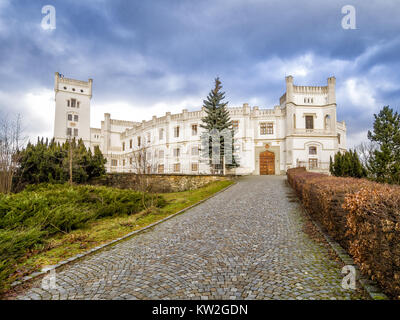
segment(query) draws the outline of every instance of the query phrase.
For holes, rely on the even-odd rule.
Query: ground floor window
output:
[[[111,162],[111,166],[117,166],[118,165],[118,161],[116,159],[112,159]]]
[[[158,166],[158,173],[160,174],[164,173],[164,166],[165,165],[161,164],[159,165]]]
[[[173,171],[176,172],[180,172],[180,163],[175,163],[173,166]]]
[[[309,169],[313,169],[318,167],[318,159],[309,159]]]
[[[192,163],[191,166],[191,170],[194,171],[198,171],[198,163]]]

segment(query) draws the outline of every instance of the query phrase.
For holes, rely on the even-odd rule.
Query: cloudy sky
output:
[[[348,143],[350,147],[366,139],[366,131],[371,128],[374,115],[384,104],[398,110],[400,105],[400,2],[396,0],[343,1],[303,0],[129,0],[57,0],[0,0],[0,118],[11,118],[18,113],[22,114],[26,134],[33,138],[37,136],[52,136],[54,113],[54,72],[58,71],[67,77],[84,80],[94,78],[91,125],[99,128],[104,112],[110,112],[113,118],[137,121],[163,115],[166,111],[179,112],[184,108],[191,110],[199,109],[216,76],[221,78],[229,105],[238,106],[245,102],[264,108],[271,108],[279,102],[279,98],[285,89],[284,76],[292,74],[296,85],[325,85],[328,77],[334,75],[337,80],[338,119],[346,121],[348,128]],[[349,4],[356,8],[356,30],[342,29],[342,7]],[[44,5],[53,5],[56,10],[56,30],[44,30],[41,26]]]

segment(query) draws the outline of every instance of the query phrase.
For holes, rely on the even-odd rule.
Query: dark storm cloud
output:
[[[338,118],[347,121],[350,140],[370,128],[372,114],[386,103],[398,108],[400,97],[399,77],[400,21],[400,6],[398,1],[351,1],[356,8],[357,30],[345,30],[341,28],[342,8],[348,1],[266,1],[259,0],[239,1],[235,0],[199,1],[112,1],[100,0],[84,2],[80,1],[0,1],[0,114],[17,110],[32,116],[32,108],[24,95],[53,89],[54,72],[59,71],[67,77],[82,79],[94,78],[94,102],[105,104],[118,100],[132,105],[132,120],[136,109],[159,104],[173,106],[187,100],[188,109],[200,106],[216,75],[222,78],[228,100],[235,104],[249,102],[264,108],[272,108],[284,91],[284,75],[293,74],[297,83],[304,85],[325,85],[327,76],[335,75],[337,79],[338,103]],[[47,31],[41,29],[41,7],[50,3],[56,7],[57,30]],[[32,124],[30,132],[39,133],[38,129]],[[160,115],[168,110],[153,110]]]

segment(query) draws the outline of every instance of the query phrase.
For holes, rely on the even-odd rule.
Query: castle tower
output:
[[[90,136],[90,102],[92,95],[92,79],[85,81],[63,78],[65,77],[57,72],[55,74],[55,112],[54,135],[55,140],[61,143],[70,138],[82,139],[88,149],[89,148],[91,139]]]

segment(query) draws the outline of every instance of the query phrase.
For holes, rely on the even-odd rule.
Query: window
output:
[[[180,163],[175,163],[173,166],[173,171],[176,172],[180,172]]]
[[[261,123],[260,126],[260,135],[265,135],[266,133],[267,128],[267,124],[265,123]]]
[[[125,151],[125,142],[123,142],[122,145],[122,151]]]
[[[192,127],[192,136],[196,136],[197,134],[197,124],[193,124]]]
[[[233,120],[232,122],[232,126],[235,131],[237,131],[239,128],[239,120]]]
[[[72,128],[67,128],[67,136],[71,136],[72,134]]]
[[[340,141],[341,137],[339,133],[337,136],[339,145],[341,142],[340,143],[341,139]]]
[[[198,163],[192,163],[191,166],[191,171],[198,171]]]
[[[159,140],[163,140],[163,136],[164,130],[162,127],[160,130],[159,128]]]
[[[313,103],[313,98],[309,98],[308,96],[308,98],[304,98],[304,103]]]
[[[179,137],[179,131],[180,127],[178,126],[176,127],[174,127],[174,137]]]
[[[313,146],[310,146],[309,149],[309,154],[312,155],[316,155],[317,153],[317,147]]]
[[[318,167],[318,159],[309,159],[309,169],[313,169]]]
[[[139,148],[141,145],[141,138],[139,135],[137,138],[137,144]]]
[[[150,133],[147,133],[147,143],[150,143],[151,141],[151,137]]]
[[[133,163],[133,158],[131,157],[130,156],[129,161],[130,165],[134,164]]]
[[[76,99],[71,99],[71,107],[74,108],[76,107]]]
[[[127,165],[126,164],[126,162],[124,158],[123,160],[123,166]]]
[[[78,135],[78,129],[76,128],[74,128],[74,136],[77,137]]]
[[[112,159],[111,162],[111,166],[115,166],[114,167],[118,165],[118,160],[114,159]]]
[[[327,130],[330,128],[330,115],[326,115],[325,117],[325,121],[324,125],[326,131]]]
[[[180,148],[175,148],[173,152],[174,157],[179,157],[180,155]]]
[[[267,123],[267,134],[273,134],[273,123]]]
[[[79,117],[77,116],[79,115],[74,115],[74,121],[77,122],[78,122]]]
[[[70,107],[70,100],[67,100],[67,106]]]
[[[81,88],[80,92],[83,93],[84,92]]]
[[[164,158],[164,150],[159,150],[159,158],[162,158],[160,159]]]
[[[130,148],[131,150],[133,145],[132,144],[132,139],[130,139],[129,146],[130,144]]]
[[[306,124],[305,122],[306,126],[306,129],[314,129],[314,123],[313,119],[314,120],[313,116],[306,116],[305,118]]]
[[[72,117],[73,119],[72,114],[69,114],[67,115],[68,121],[72,121]]]
[[[75,88],[72,88],[72,91],[75,91]]]
[[[195,156],[199,155],[199,150],[198,146],[193,146],[191,149],[191,153],[194,157]]]
[[[163,164],[159,164],[158,167],[158,173],[160,174],[164,173],[164,165]]]
[[[147,174],[150,174],[151,172],[151,167],[149,164],[146,169]]]

